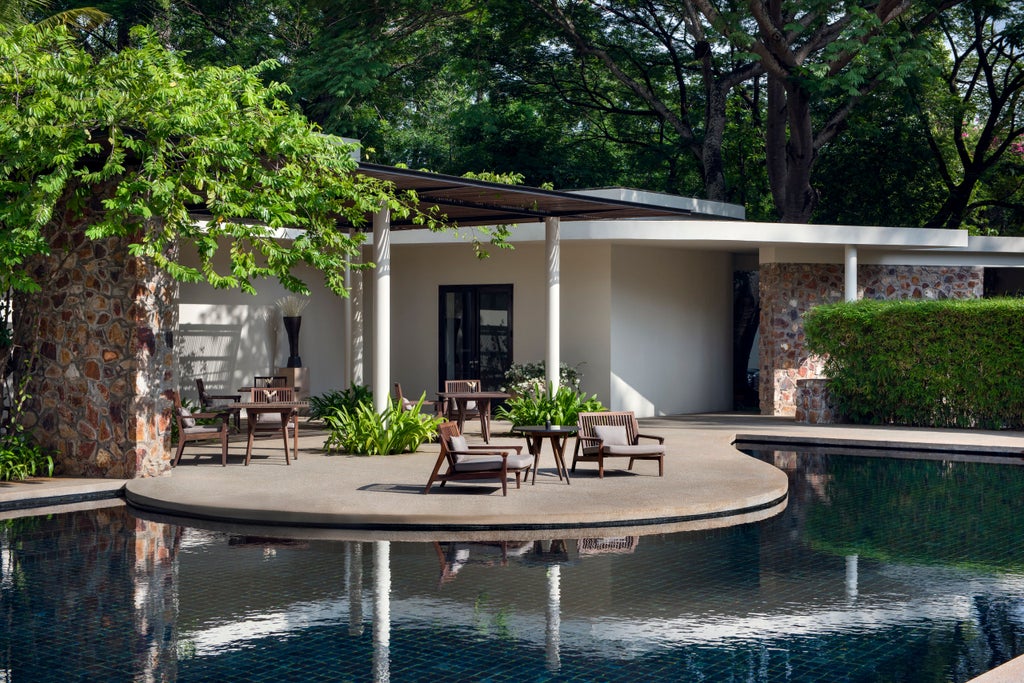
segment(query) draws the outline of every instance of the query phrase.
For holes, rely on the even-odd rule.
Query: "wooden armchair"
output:
[[[172,467],[177,466],[182,456],[185,444],[190,442],[220,440],[222,452],[222,466],[226,466],[228,450],[229,424],[229,415],[224,412],[203,412],[193,413],[183,406],[178,392],[173,392],[174,413],[178,432],[178,443],[175,457],[172,463]],[[213,419],[220,419],[219,425],[201,425],[197,423],[196,419]]]
[[[580,413],[578,419],[578,434],[573,457],[571,471],[575,472],[577,462],[597,462],[599,478],[604,477],[604,459],[608,457],[629,457],[628,470],[632,469],[635,460],[657,460],[659,467],[659,476],[663,476],[665,450],[663,437],[640,434],[637,420],[633,412],[612,412]],[[640,444],[639,439],[649,439],[656,440],[657,444]]]
[[[204,411],[210,411],[216,406],[216,402],[220,401],[241,402],[241,394],[210,394],[206,392],[203,378],[197,378],[195,379],[200,405]],[[236,428],[240,428],[240,411],[236,411],[234,415],[236,423]]]
[[[521,488],[521,475],[532,467],[535,458],[531,455],[522,455],[522,445],[507,446],[477,445],[468,445],[460,434],[456,422],[444,422],[438,428],[440,450],[437,460],[423,493],[428,494],[433,484],[439,480],[441,488],[449,481],[475,481],[484,480],[501,481],[503,496],[507,496],[507,479],[510,472],[515,474],[517,488]],[[442,465],[447,465],[446,471],[441,473]]]

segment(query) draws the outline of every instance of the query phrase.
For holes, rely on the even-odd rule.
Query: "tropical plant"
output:
[[[0,481],[22,480],[34,476],[52,476],[54,468],[54,461],[51,455],[46,452],[25,432],[19,429],[0,437]]]
[[[546,382],[545,361],[529,363],[513,363],[505,373],[505,384],[502,388],[502,391],[516,395],[524,394],[541,386]],[[578,393],[582,379],[582,374],[579,369],[583,362],[571,367],[563,361],[560,365],[560,385],[569,387]]]
[[[545,391],[539,391],[539,382],[531,390],[510,399],[494,413],[497,418],[510,421],[515,425],[540,425],[549,421],[556,425],[573,425],[577,423],[579,412],[597,412],[607,410],[594,394],[589,397],[568,386],[560,386],[553,393],[550,384]]]
[[[333,415],[337,409],[350,412],[355,410],[361,405],[372,405],[373,399],[372,391],[368,386],[360,385],[354,385],[344,390],[333,390],[320,395],[309,398],[309,419],[323,419],[328,415]]]
[[[352,410],[334,407],[329,409],[323,419],[330,432],[323,446],[328,452],[337,451],[365,455],[388,455],[415,451],[424,443],[433,439],[438,426],[444,419],[421,413],[425,394],[410,409],[404,410],[392,400],[389,394],[387,407],[380,413],[375,412],[371,403],[360,403]]]

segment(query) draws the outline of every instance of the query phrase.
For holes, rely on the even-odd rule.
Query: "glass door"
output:
[[[475,285],[441,286],[439,292],[439,389],[443,389],[445,380],[462,379],[480,379],[482,390],[497,390],[504,382],[504,373],[510,367],[512,358],[512,284],[497,285]]]

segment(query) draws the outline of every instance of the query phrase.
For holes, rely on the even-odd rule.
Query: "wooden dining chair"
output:
[[[287,377],[283,376],[254,376],[253,387],[288,387],[288,382]]]
[[[218,402],[228,401],[236,403],[241,401],[241,394],[211,394],[207,392],[202,378],[195,378],[199,401],[201,406],[204,411],[213,411]],[[236,411],[234,414],[237,429],[240,429],[240,411]]]
[[[178,436],[178,443],[175,457],[172,463],[172,468],[179,464],[186,443],[201,441],[211,441],[216,440],[220,442],[222,453],[222,467],[227,465],[229,429],[229,416],[223,412],[191,412],[182,404],[179,392],[173,392],[174,416],[176,421]],[[218,419],[219,423],[214,425],[197,423],[198,419]]]
[[[287,464],[288,462],[288,438],[292,437],[292,458],[297,460],[298,443],[298,411],[295,410],[290,420],[282,420],[282,413],[255,413],[253,418],[248,419],[248,438],[246,464],[248,464],[254,438],[258,434],[279,434],[283,437]],[[253,387],[251,398],[253,403],[295,402],[295,390],[290,387]]]

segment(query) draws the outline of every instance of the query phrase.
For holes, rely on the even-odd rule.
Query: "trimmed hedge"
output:
[[[825,373],[841,414],[854,423],[971,428],[1021,428],[1024,424],[1024,299],[989,299],[981,300],[889,301],[867,300],[816,307],[804,315],[807,348],[813,353],[826,356]]]

